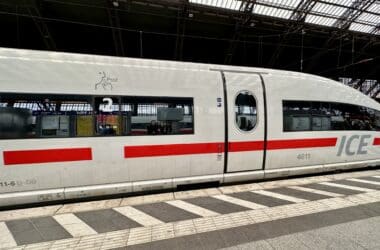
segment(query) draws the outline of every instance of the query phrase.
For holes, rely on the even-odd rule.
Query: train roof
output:
[[[26,60],[37,60],[55,62],[66,62],[79,63],[111,65],[113,64],[117,65],[149,67],[169,68],[172,69],[204,71],[216,70],[239,71],[280,75],[296,76],[301,74],[318,79],[333,82],[335,81],[322,77],[310,74],[298,72],[275,69],[240,66],[212,64],[176,61],[140,58],[120,57],[112,56],[62,52],[19,49],[0,47],[0,59],[13,58],[18,58]]]
[[[37,61],[57,63],[88,64],[104,66],[123,66],[140,67],[176,70],[202,71],[207,72],[211,70],[220,70],[236,72],[247,72],[267,74],[267,75],[277,77],[289,77],[306,79],[323,84],[327,84],[332,88],[343,91],[349,95],[363,98],[363,105],[368,105],[380,109],[380,104],[357,90],[333,80],[319,76],[306,73],[281,70],[275,69],[248,67],[224,65],[187,62],[182,62],[166,60],[146,59],[121,57],[72,53],[49,51],[44,51],[6,48],[0,47],[0,59],[17,59],[27,61]]]

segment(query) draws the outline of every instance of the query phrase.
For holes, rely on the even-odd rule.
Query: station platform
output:
[[[368,170],[356,172],[351,172],[229,186],[214,188],[95,201],[12,210],[0,212],[0,249],[380,249],[380,170]]]

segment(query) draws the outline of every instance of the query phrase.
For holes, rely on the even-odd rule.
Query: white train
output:
[[[99,56],[50,52],[43,52],[0,48],[0,205],[3,206],[95,196],[175,188],[180,185],[213,182],[225,183],[380,165],[380,104],[369,98],[358,91],[331,80],[311,75],[277,70]]]

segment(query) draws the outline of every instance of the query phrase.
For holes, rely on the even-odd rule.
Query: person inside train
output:
[[[160,130],[159,126],[155,120],[152,120],[150,124],[147,127],[147,131],[149,135],[155,135],[159,134]]]
[[[101,124],[103,125],[99,125],[100,134],[103,135],[116,135],[116,131],[111,124]]]
[[[240,118],[239,128],[242,130],[245,130],[246,126],[246,121],[247,123],[246,117],[243,116],[241,117]]]
[[[249,131],[253,129],[253,125],[252,121],[248,119],[247,121],[247,125],[246,130]]]

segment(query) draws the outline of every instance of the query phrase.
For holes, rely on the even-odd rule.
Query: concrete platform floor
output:
[[[0,212],[0,249],[224,249],[380,249],[380,170],[344,173],[231,186],[217,188],[108,200],[5,211]]]

